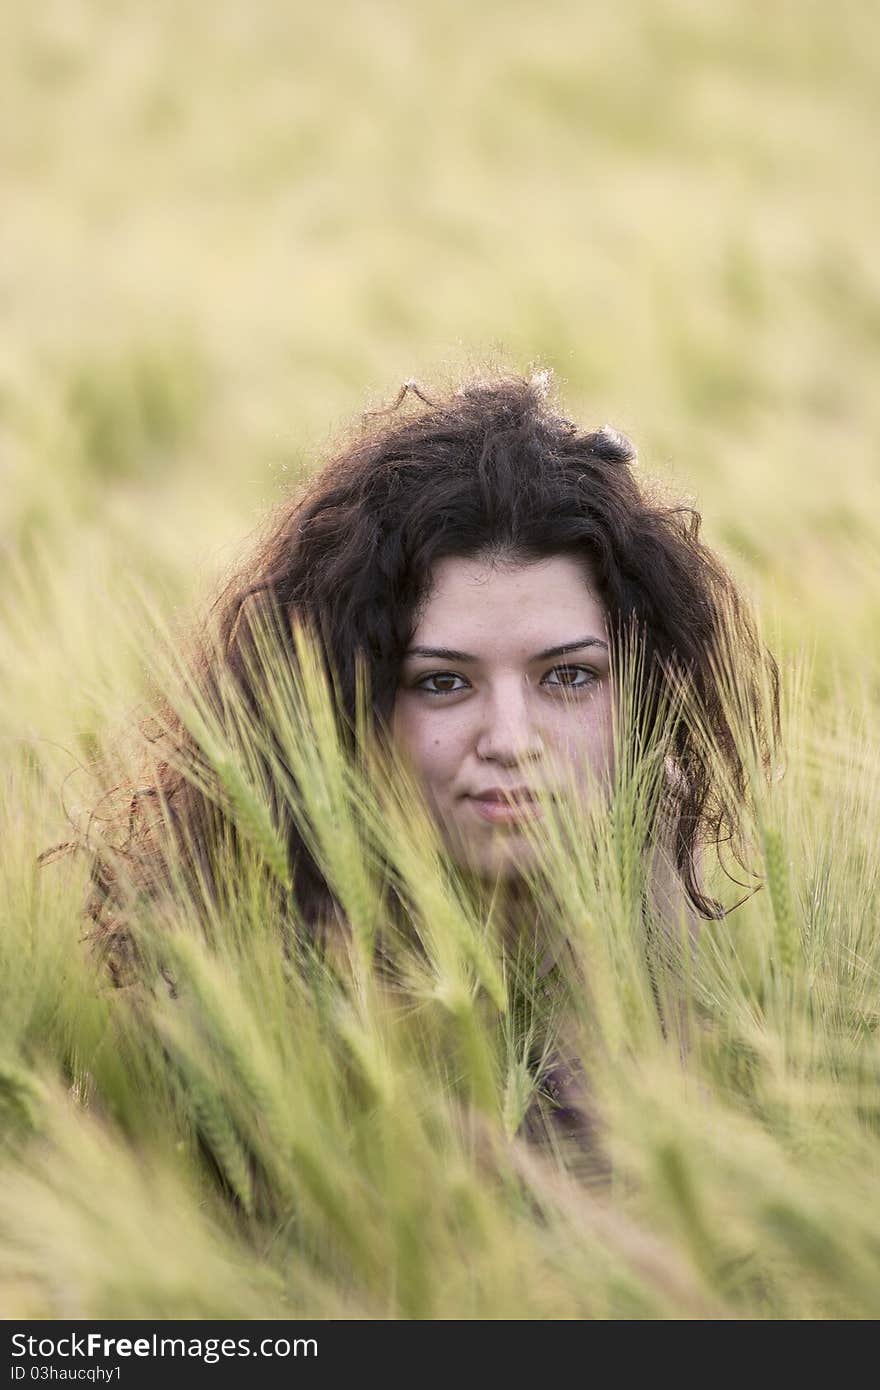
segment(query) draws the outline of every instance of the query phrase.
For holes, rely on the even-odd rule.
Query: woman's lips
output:
[[[478,816],[488,822],[501,824],[516,823],[529,819],[539,818],[544,812],[539,800],[521,800],[512,803],[504,800],[469,797],[469,801]]]

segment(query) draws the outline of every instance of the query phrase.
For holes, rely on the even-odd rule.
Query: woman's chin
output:
[[[531,848],[518,837],[494,837],[490,843],[480,846],[479,850],[472,849],[463,854],[459,852],[455,857],[459,868],[464,872],[484,880],[505,881],[519,878],[531,862],[532,856]]]

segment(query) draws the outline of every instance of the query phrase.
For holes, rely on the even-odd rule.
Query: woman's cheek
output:
[[[562,773],[576,768],[581,775],[578,780],[582,786],[594,784],[596,780],[605,781],[613,772],[613,724],[609,697],[601,691],[594,697],[586,710],[576,713],[563,729],[558,730],[557,747],[563,758]]]
[[[432,803],[439,807],[449,789],[455,782],[461,761],[461,733],[454,720],[444,719],[441,726],[431,710],[415,710],[401,720],[400,729],[407,746],[411,761]]]

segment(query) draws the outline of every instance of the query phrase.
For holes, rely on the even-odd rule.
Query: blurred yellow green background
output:
[[[316,464],[361,410],[392,398],[404,378],[445,384],[486,365],[553,367],[565,410],[586,425],[610,422],[633,436],[645,474],[662,478],[703,510],[706,530],[756,598],[783,650],[813,652],[816,692],[864,683],[880,614],[877,361],[880,329],[876,158],[880,24],[871,0],[584,0],[306,4],[266,0],[43,0],[3,5],[0,21],[0,162],[0,521],[5,582],[2,720],[15,731],[56,738],[84,725],[101,671],[127,691],[138,673],[121,659],[114,613],[129,580],[182,606],[208,589],[285,484]]]

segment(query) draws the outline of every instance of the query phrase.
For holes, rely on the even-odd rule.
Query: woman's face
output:
[[[593,587],[585,564],[560,554],[540,561],[513,564],[459,557],[446,558],[434,567],[432,587],[402,666],[392,720],[393,739],[413,767],[446,844],[458,864],[482,877],[514,877],[525,865],[531,849],[522,829],[527,816],[541,815],[540,799],[559,793],[572,777],[586,799],[610,770],[612,759],[611,687],[605,610]]]

